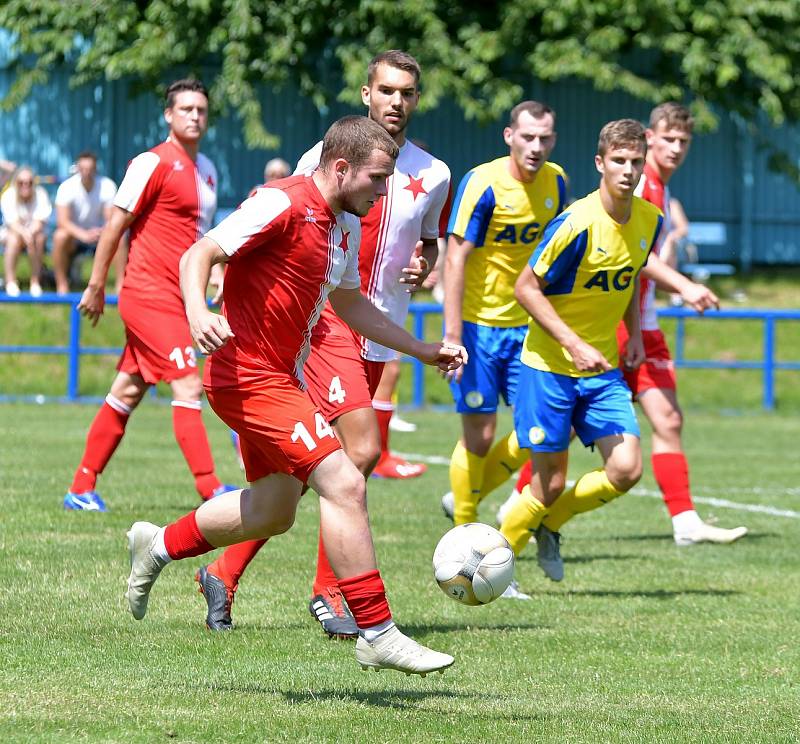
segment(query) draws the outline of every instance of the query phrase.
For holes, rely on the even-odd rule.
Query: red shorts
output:
[[[293,377],[277,373],[257,383],[251,383],[243,388],[206,388],[206,394],[212,408],[224,423],[239,434],[242,454],[247,480],[251,483],[272,473],[286,473],[305,483],[311,473],[326,457],[342,448],[331,426],[313,403],[307,393],[299,389]]]
[[[623,368],[624,377],[635,398],[645,391],[654,388],[676,390],[676,380],[673,362],[663,334],[661,330],[642,331],[646,360],[637,370],[627,370]],[[624,324],[619,324],[617,335],[619,347],[620,359],[624,356],[628,336]]]
[[[117,365],[118,370],[128,374],[141,376],[149,385],[162,381],[168,382],[198,373],[195,351],[187,320],[182,308],[173,312],[161,308],[155,309],[136,299],[126,298],[124,293],[120,296],[119,313],[125,325],[127,342]]]
[[[332,422],[349,411],[372,407],[372,398],[381,379],[384,363],[367,361],[361,357],[357,334],[340,335],[329,334],[325,335],[311,335],[311,353],[304,366],[304,373],[310,397],[327,419]]]

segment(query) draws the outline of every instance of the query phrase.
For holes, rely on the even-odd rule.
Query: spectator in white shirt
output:
[[[48,195],[43,187],[35,185],[35,172],[28,166],[23,166],[17,170],[11,185],[0,197],[0,210],[2,214],[5,231],[5,286],[7,294],[14,297],[19,296],[20,290],[16,275],[16,268],[19,257],[23,250],[27,251],[31,266],[30,294],[38,298],[42,293],[40,278],[46,239],[45,224],[53,211]]]
[[[53,237],[53,260],[57,294],[66,294],[70,291],[69,281],[70,269],[75,256],[86,253],[93,254],[103,228],[108,219],[117,189],[116,184],[109,178],[97,175],[97,160],[95,154],[89,151],[82,151],[76,159],[76,172],[59,186],[55,199],[57,228]],[[117,285],[119,289],[127,255],[127,250],[119,250],[115,257],[115,270]]]

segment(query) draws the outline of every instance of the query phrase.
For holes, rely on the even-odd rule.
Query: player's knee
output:
[[[683,418],[681,410],[677,408],[672,408],[663,412],[658,416],[658,420],[654,423],[654,427],[659,435],[664,437],[680,435],[683,424]]]
[[[354,445],[347,448],[347,453],[360,473],[365,477],[369,475],[377,464],[380,457],[380,445],[379,441],[371,441],[368,437],[359,441]]]
[[[361,509],[366,509],[366,485],[364,475],[355,467],[342,469],[332,490],[335,492],[337,501],[350,508]]]
[[[642,465],[641,456],[632,453],[629,455],[618,458],[614,463],[609,463],[606,468],[606,473],[609,480],[616,490],[623,492],[627,492],[637,484],[641,477],[642,473]]]

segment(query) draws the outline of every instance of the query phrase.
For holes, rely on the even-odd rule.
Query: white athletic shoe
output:
[[[507,499],[498,509],[496,513],[496,522],[498,526],[501,526],[510,509],[520,495],[519,490],[518,492],[515,487]]]
[[[42,287],[39,283],[35,283],[31,282],[29,289],[29,292],[32,297],[37,298],[41,297],[43,293]]]
[[[389,428],[391,431],[405,433],[414,433],[417,429],[417,425],[401,418],[396,414],[390,419]]]
[[[449,491],[443,495],[441,499],[441,507],[446,517],[452,521],[454,520],[454,495],[452,491]]]
[[[450,655],[434,651],[418,643],[401,632],[394,624],[370,643],[361,635],[356,642],[356,660],[365,671],[371,668],[377,671],[384,669],[391,669],[403,672],[408,675],[417,674],[424,677],[429,673],[437,671],[441,673],[454,663],[454,658]]]
[[[127,533],[128,543],[130,553],[131,571],[128,579],[127,590],[125,594],[129,604],[129,608],[135,619],[140,620],[146,615],[150,589],[166,563],[155,556],[152,549],[156,535],[160,528],[156,525],[146,522],[135,522]]]
[[[677,546],[688,546],[706,542],[721,544],[726,544],[734,542],[747,534],[748,530],[745,526],[728,529],[717,527],[700,521],[700,525],[690,532],[684,533],[674,533],[674,539]]]
[[[11,297],[20,297],[20,289],[18,283],[15,281],[8,281],[5,286],[5,290],[7,295]]]
[[[523,600],[530,600],[531,596],[520,591],[519,584],[516,580],[512,580],[509,585],[500,597],[501,598]]]
[[[550,531],[544,524],[540,524],[535,533],[537,548],[537,562],[547,577],[554,581],[559,581],[563,580],[564,574],[564,568],[563,561],[560,554],[560,533]]]

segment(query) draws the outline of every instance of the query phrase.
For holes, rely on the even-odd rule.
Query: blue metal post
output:
[[[763,374],[763,408],[767,410],[773,410],[775,406],[774,379],[775,371],[775,319],[768,316],[764,318],[764,351]]]
[[[77,401],[79,392],[80,339],[81,316],[77,304],[72,304],[70,311],[70,328],[68,354],[68,365],[67,398],[71,401]]]
[[[675,352],[674,357],[675,362],[679,364],[683,363],[684,357],[685,325],[684,317],[680,316],[676,320]]]

